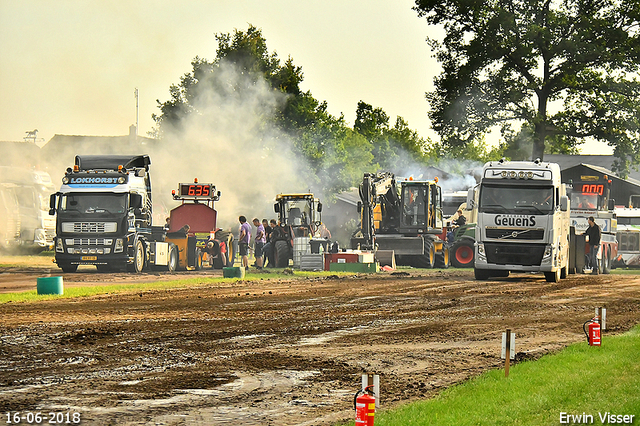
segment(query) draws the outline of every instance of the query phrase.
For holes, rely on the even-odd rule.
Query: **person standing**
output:
[[[257,269],[262,269],[263,265],[263,248],[265,244],[266,240],[265,231],[264,227],[258,218],[254,218],[253,223],[256,228],[255,245],[255,265]]]
[[[590,248],[590,261],[592,269],[592,274],[596,275],[599,273],[598,268],[598,263],[597,254],[599,250],[600,246],[601,238],[601,230],[598,224],[596,224],[593,216],[588,218],[588,222],[589,226],[584,233],[584,235],[588,236],[588,241]]]
[[[238,245],[241,258],[241,262],[242,266],[248,269],[249,265],[248,260],[248,249],[251,238],[251,226],[247,222],[246,217],[241,215],[239,218],[240,225],[239,234],[240,232]]]
[[[267,219],[262,219],[262,224],[264,228],[265,232],[266,242],[270,241],[269,240],[270,234],[272,230],[272,229],[269,225],[269,223]]]
[[[267,234],[267,241],[263,248],[264,258],[263,265],[267,266],[271,268],[275,267],[275,263],[273,259],[273,246],[272,237],[278,225],[275,219],[271,219],[270,222],[269,230]]]

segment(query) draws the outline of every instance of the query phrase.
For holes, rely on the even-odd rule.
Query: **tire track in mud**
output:
[[[363,372],[374,371],[381,375],[383,408],[437,393],[440,389],[501,365],[499,350],[500,332],[511,327],[517,334],[518,360],[532,359],[582,339],[581,323],[590,317],[595,306],[608,306],[610,330],[625,331],[640,320],[640,280],[623,276],[573,276],[556,284],[546,282],[542,276],[522,274],[495,281],[475,281],[468,270],[445,271],[411,271],[410,277],[379,275],[334,279],[320,278],[308,279],[239,281],[221,285],[64,300],[0,305],[0,412],[20,410],[77,410],[83,414],[83,424],[163,424],[329,425],[351,416],[351,399]]]

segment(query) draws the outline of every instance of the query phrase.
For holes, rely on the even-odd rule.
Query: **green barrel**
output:
[[[244,278],[245,276],[245,268],[243,267],[224,267],[223,270],[223,277],[226,278]]]
[[[37,278],[37,295],[48,294],[52,294],[63,295],[63,276],[56,276],[54,277],[43,277]]]

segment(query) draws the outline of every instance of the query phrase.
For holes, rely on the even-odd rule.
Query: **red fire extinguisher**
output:
[[[372,390],[373,386],[368,386],[363,390],[359,390],[354,397],[354,406],[356,413],[355,426],[374,426],[375,406],[375,398]]]
[[[599,323],[599,319],[600,318],[596,317],[592,319],[587,321],[583,325],[583,330],[587,336],[587,340],[590,346],[601,346],[601,328]]]

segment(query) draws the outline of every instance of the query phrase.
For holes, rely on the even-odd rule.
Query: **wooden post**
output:
[[[604,307],[600,307],[599,310],[599,322],[601,326],[601,332],[605,330],[606,330],[606,308]]]
[[[374,396],[376,400],[375,404],[377,409],[380,403],[380,384],[379,375],[371,372],[372,373],[364,373],[362,376],[362,391],[368,386],[372,386],[373,388]]]
[[[507,328],[506,333],[506,347],[505,368],[505,377],[509,377],[510,357],[511,335],[511,330]]]

